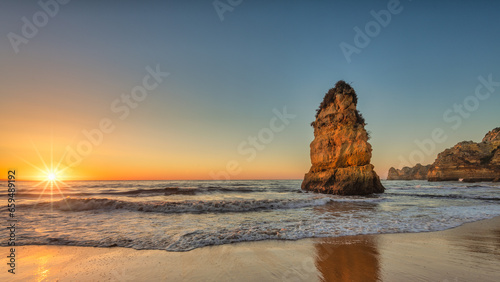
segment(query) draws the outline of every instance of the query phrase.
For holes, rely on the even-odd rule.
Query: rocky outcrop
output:
[[[388,174],[387,180],[427,180],[427,177],[428,171],[431,166],[430,164],[423,167],[420,163],[411,168],[409,167],[404,167],[401,169],[396,169],[393,167],[390,168]]]
[[[368,141],[369,137],[364,127],[365,122],[362,116],[356,108],[357,102],[357,96],[353,88],[343,81],[339,81],[325,96],[316,114],[316,119],[312,124],[315,138],[310,145],[310,154],[312,166],[302,182],[302,189],[316,192],[343,195],[362,195],[384,192],[384,188],[370,161],[372,148]]]
[[[500,177],[500,126],[487,133],[482,142],[478,143],[467,141],[461,142],[439,154],[428,173],[428,181],[456,181],[460,179],[467,182],[488,181],[497,181]]]

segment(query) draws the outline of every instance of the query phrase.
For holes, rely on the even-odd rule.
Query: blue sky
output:
[[[428,139],[435,128],[441,128],[448,138],[423,157],[423,164],[431,163],[439,152],[463,140],[479,141],[489,130],[499,126],[500,86],[478,105],[455,131],[451,126],[455,123],[443,121],[443,114],[455,104],[463,104],[465,98],[474,94],[479,75],[500,82],[499,2],[490,1],[399,1],[400,13],[391,15],[391,19],[359,54],[353,54],[349,64],[339,46],[343,41],[354,46],[355,26],[364,31],[366,24],[374,20],[371,11],[387,10],[389,1],[243,1],[220,19],[211,1],[73,1],[59,7],[58,13],[15,53],[7,35],[12,32],[22,36],[23,16],[29,19],[42,8],[36,1],[4,1],[0,6],[1,23],[0,58],[2,71],[0,96],[8,108],[0,114],[3,126],[11,128],[13,138],[22,139],[28,134],[44,147],[52,137],[61,148],[82,139],[81,130],[95,126],[101,118],[110,115],[109,105],[112,101],[138,84],[146,72],[144,67],[158,65],[171,75],[126,119],[117,123],[117,130],[108,136],[81,165],[81,172],[106,161],[110,163],[98,177],[112,174],[114,162],[126,163],[133,171],[151,178],[175,178],[179,175],[210,179],[209,172],[224,170],[228,161],[237,160],[243,169],[235,178],[301,178],[309,168],[309,144],[313,138],[312,122],[315,112],[325,93],[341,78],[352,84],[359,96],[358,108],[366,118],[372,136],[373,164],[383,178],[390,166],[400,166],[400,156],[406,159],[419,148],[414,141]],[[238,145],[267,126],[275,109],[285,107],[297,117],[249,162],[237,151]],[[1,151],[19,153],[28,150],[2,139]],[[75,170],[75,176],[90,177]]]

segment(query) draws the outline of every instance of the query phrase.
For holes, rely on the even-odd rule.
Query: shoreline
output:
[[[8,265],[2,264],[4,269],[0,270],[0,280],[16,281],[27,280],[57,280],[61,281],[76,280],[95,281],[100,280],[120,281],[157,279],[173,281],[230,281],[234,280],[253,281],[285,280],[304,281],[338,280],[361,281],[371,281],[375,280],[394,281],[421,279],[425,280],[454,281],[470,280],[495,281],[500,277],[500,216],[493,218],[464,224],[460,226],[442,231],[362,235],[320,238],[306,238],[295,241],[283,240],[270,240],[246,242],[204,247],[185,252],[170,252],[162,250],[139,250],[118,247],[108,248],[47,245],[16,246],[16,274],[7,273]],[[9,247],[0,247],[0,254],[8,255]]]

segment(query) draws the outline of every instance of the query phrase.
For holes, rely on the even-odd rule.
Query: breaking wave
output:
[[[173,213],[203,213],[226,212],[244,212],[271,209],[290,209],[324,205],[333,200],[327,197],[317,197],[306,199],[286,199],[240,200],[201,201],[192,201],[188,200],[182,201],[154,202],[132,202],[112,199],[92,198],[68,198],[51,203],[47,202],[36,204],[31,204],[40,207],[52,208],[64,211],[78,211],[101,210],[124,210],[144,212]]]

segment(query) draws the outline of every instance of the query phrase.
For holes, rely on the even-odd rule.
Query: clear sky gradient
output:
[[[44,175],[34,167],[45,168],[41,159],[49,166],[52,155],[54,166],[62,158],[60,169],[67,167],[75,157],[66,150],[76,150],[79,142],[90,142],[83,132],[95,130],[103,119],[112,123],[113,131],[102,135],[78,164],[72,165],[58,176],[63,179],[210,179],[227,175],[232,179],[301,179],[310,167],[309,144],[314,138],[310,124],[325,93],[340,79],[350,82],[359,96],[358,108],[366,119],[373,149],[372,163],[380,176],[384,179],[390,166],[401,167],[403,159],[432,163],[440,151],[464,140],[480,141],[488,131],[500,125],[500,86],[479,89],[485,99],[471,98],[480,83],[478,76],[500,82],[500,3],[493,1],[401,1],[395,4],[389,1],[253,1],[223,1],[231,9],[222,13],[222,21],[211,1],[74,1],[58,5],[58,10],[43,25],[43,8],[35,1],[1,1],[0,6],[0,81],[1,109],[0,168],[6,178],[8,169],[16,169],[22,179],[38,179]],[[142,85],[148,66],[170,74],[124,117],[110,106],[123,95],[129,95],[134,87]],[[370,11],[388,10],[388,5],[397,5],[399,11],[373,36],[368,44],[351,55],[349,63],[339,45],[344,42],[355,47],[356,26],[363,30],[375,20]],[[23,35],[24,17],[33,25],[33,15],[40,25],[28,38]],[[422,150],[416,143],[431,138],[436,127],[442,129],[441,142],[426,143]],[[275,115],[284,109],[295,118],[288,119],[286,124]],[[15,50],[12,44],[12,33],[25,39]],[[248,138],[256,135],[259,145],[253,146]],[[466,104],[460,113],[453,107],[462,105]]]

